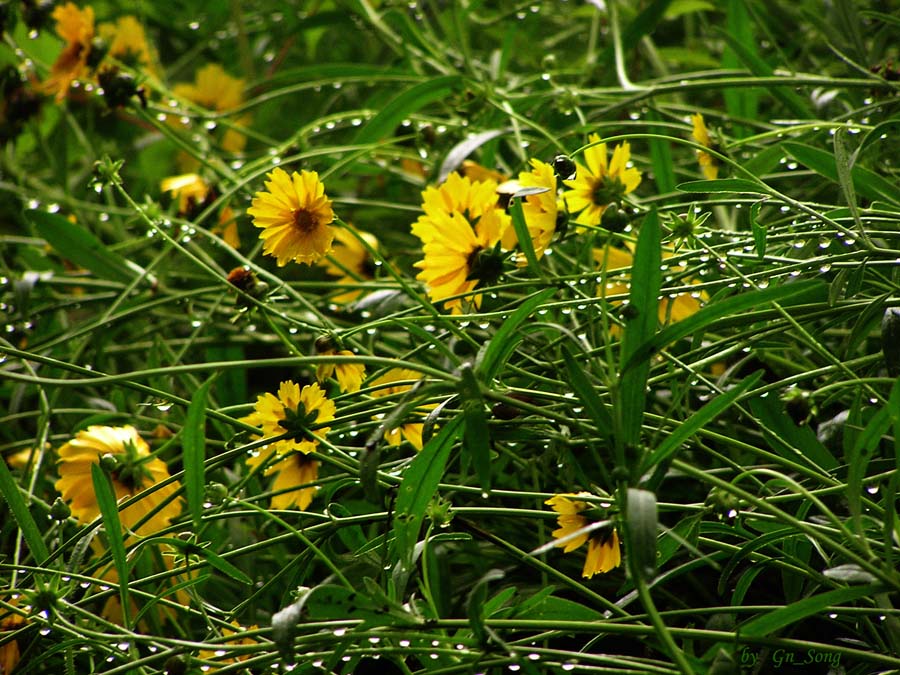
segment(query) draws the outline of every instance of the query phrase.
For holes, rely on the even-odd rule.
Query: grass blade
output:
[[[49,556],[49,552],[39,530],[5,461],[0,461],[0,492],[8,504],[11,512],[33,557],[38,565],[42,565]]]
[[[360,131],[356,138],[358,144],[374,143],[391,136],[396,128],[408,115],[437,100],[445,99],[463,79],[458,75],[450,75],[427,80],[417,84],[405,90],[384,106],[378,114],[369,121]]]
[[[130,626],[130,608],[128,582],[129,570],[125,549],[121,522],[119,517],[117,501],[110,476],[96,462],[92,462],[90,467],[92,480],[97,502],[107,537],[114,565],[117,571],[123,619],[126,628]]]
[[[183,461],[186,496],[195,531],[199,530],[203,511],[205,476],[205,452],[206,438],[205,433],[206,409],[208,394],[213,378],[204,383],[194,394],[188,409],[183,431]]]

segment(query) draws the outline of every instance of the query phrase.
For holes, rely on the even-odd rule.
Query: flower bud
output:
[[[61,497],[57,497],[51,506],[49,514],[52,519],[62,522],[68,519],[71,514],[71,510],[68,505]]]

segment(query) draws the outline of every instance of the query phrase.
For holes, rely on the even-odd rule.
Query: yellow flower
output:
[[[473,181],[456,173],[451,173],[443,184],[437,187],[428,187],[422,193],[424,214],[412,225],[412,233],[426,244],[435,236],[436,218],[456,213],[461,214],[470,222],[475,222],[486,214],[495,211],[497,207],[497,184],[494,180]],[[499,227],[503,231],[509,222],[508,216],[501,214]]]
[[[183,83],[175,85],[173,92],[177,97],[185,99],[210,110],[224,112],[237,108],[244,103],[244,80],[232,77],[219,64],[208,64],[196,72],[194,84]],[[225,133],[220,144],[222,149],[228,152],[239,152],[246,146],[246,136],[234,128],[229,128]],[[252,118],[250,115],[242,115],[233,122],[236,127],[247,126]]]
[[[523,214],[537,260],[542,258],[555,232],[558,212],[557,195],[557,179],[552,166],[537,159],[531,159],[532,172],[520,172],[517,183],[520,188],[548,188],[547,192],[527,196],[522,203]],[[517,235],[513,227],[508,227],[503,238],[503,246],[511,250],[517,243]],[[527,265],[527,261],[523,255],[518,255],[516,259],[519,266]]]
[[[161,181],[161,189],[170,193],[172,197],[178,200],[178,212],[181,217],[192,219],[209,204],[215,201],[216,193],[201,176],[193,172],[166,178]],[[237,222],[233,209],[226,203],[219,211],[218,224],[211,228],[212,233],[221,236],[228,245],[237,250],[240,246],[240,239],[237,228]]]
[[[507,176],[500,172],[489,169],[471,160],[464,160],[458,171],[463,176],[468,178],[472,181],[493,181],[499,184],[508,180]]]
[[[86,76],[89,70],[88,61],[95,32],[93,7],[88,6],[81,10],[72,2],[54,8],[51,17],[56,20],[56,33],[67,43],[51,68],[50,75],[43,85],[44,89],[49,93],[55,93],[55,98],[58,103],[64,99],[73,81]]]
[[[269,180],[265,184],[268,192],[257,192],[247,212],[252,216],[254,226],[262,229],[259,238],[264,240],[263,253],[275,256],[280,267],[292,260],[301,263],[312,264],[330,253],[336,229],[331,226],[334,216],[330,199],[325,195],[324,187],[316,172],[302,171],[299,175],[296,171],[289,176],[283,169],[275,168],[268,176]]]
[[[712,148],[712,144],[703,116],[699,112],[691,116],[693,127],[692,137],[696,142],[709,148]],[[718,164],[715,158],[708,153],[701,151],[697,151],[697,158],[705,178],[709,180],[715,180],[718,176]]]
[[[264,474],[266,476],[277,474],[272,484],[272,491],[277,493],[271,498],[270,507],[274,509],[287,509],[294,506],[304,511],[308,508],[318,488],[315,484],[318,479],[318,468],[320,463],[304,451],[299,452],[289,452],[286,456],[267,467]],[[270,445],[264,447],[260,452],[252,455],[246,461],[247,465],[254,469],[270,461],[275,452],[274,448]]]
[[[120,502],[135,495],[143,494],[140,500],[119,511],[119,518],[124,528],[141,536],[153,534],[165,528],[181,512],[181,499],[175,496],[181,486],[175,481],[151,492],[142,492],[170,477],[166,465],[160,458],[151,457],[149,447],[133,426],[115,427],[93,425],[77,433],[75,438],[59,448],[59,479],[55,485],[65,501],[69,502],[72,513],[81,523],[91,523],[100,513],[91,476],[91,464],[98,464],[103,456],[110,455],[119,460],[118,466],[110,471],[116,499]],[[155,514],[145,519],[146,515],[155,510]]]
[[[350,363],[325,363],[317,366],[316,375],[318,382],[323,382],[335,374],[341,391],[346,393],[358,391],[365,377],[365,365]],[[344,350],[327,349],[318,353],[322,356],[355,356],[352,351]]]
[[[630,147],[628,142],[624,142],[614,148],[612,158],[607,165],[607,149],[605,143],[600,143],[589,148],[583,153],[587,166],[576,163],[576,176],[574,180],[563,181],[570,189],[564,194],[570,213],[580,213],[578,223],[584,225],[600,225],[603,213],[610,204],[619,204],[626,194],[633,192],[641,182],[641,173],[636,169],[627,167],[630,157]],[[588,140],[592,143],[599,143],[599,135],[591,134]]]
[[[376,389],[372,392],[372,396],[377,398],[402,394],[412,388],[413,384],[393,384],[409,380],[422,380],[422,374],[414,370],[403,368],[394,368],[369,383],[369,386]],[[385,430],[384,439],[391,445],[401,445],[401,436],[411,443],[417,451],[422,449],[423,445],[422,433],[424,425],[420,422],[407,422],[394,429]],[[417,410],[423,413],[434,408],[434,403],[418,406]],[[376,415],[376,419],[383,419],[384,415]]]
[[[262,438],[269,438],[290,434],[290,436],[274,443],[274,450],[281,454],[286,454],[292,451],[306,453],[315,452],[319,441],[310,434],[313,424],[317,427],[315,433],[320,436],[325,436],[331,429],[320,426],[333,420],[336,408],[334,402],[328,399],[317,383],[304,386],[302,390],[295,382],[289,380],[281,383],[277,397],[270,393],[259,396],[248,423],[262,427]]]
[[[374,279],[375,262],[369,252],[359,239],[349,230],[345,228],[336,228],[334,235],[334,248],[323,263],[328,274],[340,277],[336,284],[353,284]],[[363,293],[362,288],[345,292],[331,298],[332,303],[343,304],[354,301]],[[369,233],[357,230],[360,237],[374,250],[378,250],[379,243],[375,236]]]
[[[147,39],[144,27],[133,15],[120,16],[115,23],[103,23],[98,26],[98,33],[108,44],[107,56],[118,60],[130,67],[136,69],[142,69],[150,74],[154,74],[154,65],[155,59],[153,51]]]
[[[247,628],[242,627],[235,619],[231,623],[235,630],[224,627],[221,632],[223,637],[237,636],[232,639],[224,641],[220,640],[216,642],[217,647],[212,650],[200,650],[198,656],[199,660],[209,661],[213,661],[221,666],[228,664],[238,663],[247,659],[250,655],[249,653],[231,657],[221,654],[218,645],[251,645],[256,644],[255,640],[251,638],[241,636],[241,633],[248,630],[257,630],[258,626],[254,625]],[[213,672],[219,668],[215,666],[201,666],[201,672]]]
[[[582,573],[583,578],[590,578],[597,573],[605,573],[620,565],[621,561],[620,543],[617,532],[614,527],[609,533],[587,532],[579,532],[590,524],[590,520],[579,514],[589,508],[588,503],[571,497],[592,496],[584,492],[576,494],[558,494],[544,502],[549,505],[558,513],[557,520],[559,527],[551,533],[553,537],[561,540],[556,545],[563,548],[565,554],[573,551],[587,542],[588,549]]]
[[[26,621],[25,617],[16,611],[0,608],[0,654],[0,674],[6,675],[12,673],[20,659],[20,651],[17,640],[13,639],[7,641],[3,640],[3,633],[15,631],[25,625]],[[9,598],[9,604],[16,608],[21,596],[15,594]]]
[[[661,324],[673,323],[685,319],[698,311],[701,307],[701,303],[709,298],[705,292],[697,294],[686,292],[673,295],[665,295],[660,301],[658,307],[658,319]],[[609,246],[604,249],[594,248],[593,255],[595,260],[601,268],[605,268],[607,273],[625,270],[631,267],[633,263],[633,257],[630,251],[616,247]],[[604,298],[615,295],[628,294],[630,287],[627,274],[619,276],[615,275],[607,280],[605,288],[601,289],[598,295]],[[672,257],[673,252],[664,250],[661,256],[665,259]],[[621,304],[621,300],[610,301],[616,305]],[[613,333],[618,332],[618,326],[613,326]]]

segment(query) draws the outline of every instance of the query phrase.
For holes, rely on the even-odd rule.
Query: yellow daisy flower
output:
[[[544,502],[549,505],[558,513],[557,520],[559,527],[551,533],[553,537],[561,540],[556,545],[563,548],[564,554],[575,550],[587,542],[588,550],[582,573],[583,578],[591,578],[595,574],[608,572],[621,564],[621,550],[617,531],[613,528],[609,533],[587,532],[579,532],[591,523],[580,513],[590,508],[586,502],[571,498],[583,496],[591,496],[590,493],[583,492],[576,494],[558,494]]]
[[[571,188],[564,194],[569,212],[580,213],[578,223],[584,225],[599,225],[604,212],[609,205],[620,203],[624,196],[634,191],[641,182],[641,173],[636,169],[627,167],[630,157],[630,146],[628,142],[624,142],[614,148],[611,160],[607,164],[607,149],[605,143],[600,143],[598,134],[591,134],[588,139],[592,143],[599,143],[585,150],[584,157],[587,167],[576,162],[576,176],[574,180],[564,180],[565,185]]]
[[[426,244],[432,239],[435,233],[435,218],[455,213],[461,214],[470,222],[476,222],[487,213],[495,211],[497,207],[497,182],[492,180],[474,181],[455,173],[451,173],[443,184],[437,187],[428,187],[422,193],[422,207],[425,213],[412,225],[412,233]],[[508,225],[509,217],[502,213],[500,227],[501,231]]]
[[[712,148],[712,143],[702,114],[698,113],[691,116],[693,127],[692,137],[696,142],[709,148]],[[697,158],[705,178],[709,180],[715,180],[718,176],[718,164],[715,158],[708,153],[701,151],[697,151]]]
[[[17,640],[13,639],[6,641],[0,640],[0,673],[5,674],[12,673],[21,658],[20,649]],[[25,625],[26,619],[24,615],[14,611],[0,608],[0,638],[4,633],[15,631]],[[10,605],[17,607],[21,595],[13,595],[7,601]]]
[[[215,192],[202,177],[195,173],[188,173],[180,175],[168,177],[161,181],[161,189],[170,193],[172,197],[178,200],[178,212],[181,217],[192,219],[201,210],[216,199]],[[209,231],[219,236],[230,246],[235,249],[240,248],[240,239],[237,227],[237,220],[232,208],[227,204],[222,206],[219,212],[218,223]]]
[[[358,391],[365,377],[365,364],[343,363],[325,363],[318,366],[316,372],[316,377],[319,382],[323,382],[335,374],[341,391],[347,393]],[[354,352],[347,350],[338,350],[332,348],[318,351],[319,356],[355,356]]]
[[[557,191],[557,178],[552,166],[537,159],[531,159],[532,172],[520,172],[517,183],[518,187],[523,188],[535,187],[548,188],[547,192],[527,196],[522,203],[523,212],[537,260],[542,258],[555,232],[558,212]],[[508,227],[504,234],[503,241],[504,248],[510,249],[517,245],[517,235],[513,227]],[[527,262],[523,255],[517,255],[516,259],[518,266],[525,266]]]
[[[67,43],[52,66],[49,77],[43,84],[45,91],[55,94],[56,103],[62,101],[74,81],[87,76],[89,69],[88,62],[95,33],[94,18],[94,10],[90,5],[80,10],[73,2],[54,8],[51,17],[56,20],[56,33]]]
[[[121,502],[169,478],[167,467],[162,460],[151,456],[149,447],[133,426],[115,427],[93,425],[77,433],[74,439],[63,445],[59,450],[58,470],[60,477],[55,486],[70,507],[73,515],[82,523],[90,523],[100,515],[91,475],[91,464],[99,464],[102,456],[111,455],[120,462],[111,472],[113,486],[117,500]],[[165,486],[143,495],[142,499],[119,511],[119,518],[124,528],[141,536],[153,534],[167,527],[181,512],[181,499],[175,496],[181,486],[176,482],[170,482]],[[147,514],[155,510],[155,514],[146,519]],[[136,526],[143,519],[143,524]]]
[[[489,169],[471,160],[464,160],[458,170],[461,175],[468,178],[472,181],[493,181],[499,184],[504,182],[509,178],[501,172]]]
[[[658,307],[658,316],[660,324],[672,323],[683,320],[697,312],[702,307],[702,302],[708,299],[708,295],[704,291],[696,295],[688,292],[663,297],[660,301]],[[595,248],[592,253],[599,267],[605,268],[607,273],[615,272],[630,268],[633,263],[633,257],[630,251],[617,247],[609,246],[604,249]],[[615,275],[608,279],[605,288],[600,289],[599,296],[606,297],[628,293],[630,289],[627,275]],[[669,258],[674,254],[670,251],[663,250],[662,255],[663,259]],[[620,300],[610,301],[616,305],[621,304]],[[613,326],[613,333],[617,332],[619,327]]]
[[[369,383],[370,387],[375,388],[371,395],[376,398],[402,394],[412,388],[413,384],[393,384],[397,382],[422,379],[422,374],[414,370],[403,368],[394,368]],[[407,422],[394,429],[385,430],[384,438],[387,443],[394,446],[400,445],[402,439],[408,440],[418,452],[423,446],[423,424],[419,422]],[[417,411],[425,412],[434,408],[435,404],[426,404],[418,407]],[[376,415],[376,419],[383,419],[384,414]]]
[[[334,402],[328,399],[317,383],[301,387],[290,380],[280,383],[277,397],[270,393],[259,396],[247,423],[262,427],[262,439],[290,434],[288,438],[274,442],[274,450],[281,454],[286,454],[292,451],[304,453],[315,452],[319,442],[310,434],[312,426],[316,426],[315,433],[319,436],[325,436],[331,429],[320,426],[333,420],[336,408]]]
[[[374,279],[375,262],[367,249],[353,233],[345,228],[335,228],[334,237],[334,248],[323,263],[328,274],[340,277],[335,283],[339,284],[353,284]],[[345,292],[331,298],[332,302],[339,304],[346,304],[354,301],[364,292],[360,289]],[[379,243],[376,237],[369,233],[357,230],[360,236],[373,250],[378,250]]]
[[[236,636],[224,642],[217,642],[217,644],[234,645],[251,645],[256,644],[256,640],[246,637],[240,635],[247,630],[257,630],[258,626],[254,624],[248,628],[243,627],[234,619],[231,623],[235,630],[224,627],[221,631],[223,637]],[[229,664],[238,663],[249,658],[250,654],[246,654],[230,657],[221,654],[218,647],[214,650],[200,650],[198,656],[199,660],[210,661],[214,661],[221,666]],[[213,672],[219,669],[215,666],[201,666],[202,672]]]
[[[269,181],[264,182],[268,192],[257,192],[247,213],[253,216],[253,225],[262,229],[259,238],[264,240],[263,253],[276,257],[278,266],[283,266],[292,260],[300,263],[311,264],[321,259],[331,251],[336,229],[330,225],[334,219],[331,200],[325,195],[324,186],[316,172],[293,172],[290,176],[282,169],[276,168],[268,175]]]
[[[208,64],[196,72],[194,84],[184,83],[177,84],[173,89],[174,96],[188,100],[202,107],[219,112],[226,112],[236,108],[244,103],[244,94],[245,80],[230,76],[219,64]],[[246,136],[234,128],[228,128],[225,133],[220,144],[221,148],[228,152],[240,152],[246,146]],[[235,120],[234,127],[248,126],[253,116],[242,115]]]
[[[133,15],[125,15],[117,19],[115,23],[103,23],[98,26],[98,33],[108,44],[107,56],[115,59],[134,69],[141,69],[150,74],[154,74],[155,55],[147,39],[144,27]]]
[[[274,509],[288,509],[294,506],[303,511],[308,508],[319,487],[313,484],[318,480],[318,470],[320,463],[304,451],[299,452],[289,452],[286,456],[267,467],[264,476],[276,475],[271,487],[272,491],[278,493],[271,498],[270,507]],[[269,462],[275,452],[274,448],[270,445],[264,447],[261,452],[251,455],[246,461],[247,465],[254,469]]]

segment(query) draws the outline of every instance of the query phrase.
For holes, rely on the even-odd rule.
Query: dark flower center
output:
[[[612,203],[619,203],[624,195],[625,191],[625,186],[616,178],[607,177],[597,178],[592,191],[592,200],[595,205],[604,207]]]
[[[469,272],[466,280],[479,279],[478,287],[489,286],[496,282],[503,274],[503,256],[499,246],[489,249],[478,246],[468,255],[466,263]]]
[[[316,217],[306,209],[300,209],[293,212],[293,222],[294,228],[304,235],[308,235],[315,230],[318,224]]]
[[[315,423],[319,414],[319,409],[314,409],[308,412],[301,401],[295,410],[285,407],[285,418],[278,424],[290,434],[292,439],[313,440],[310,429]]]

